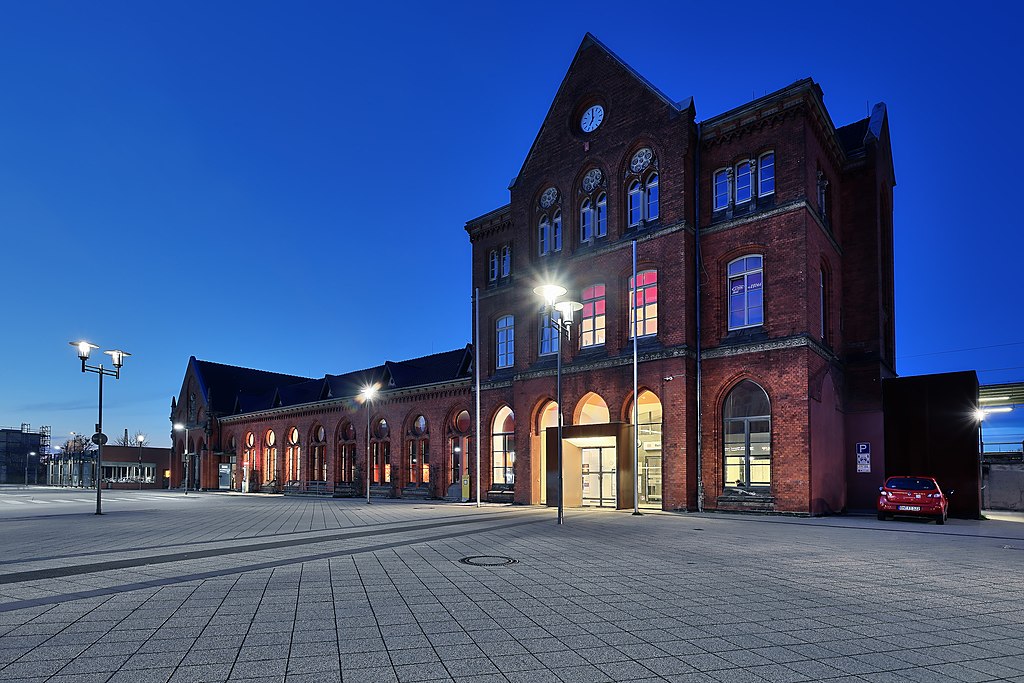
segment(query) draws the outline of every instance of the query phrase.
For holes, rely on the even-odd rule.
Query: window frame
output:
[[[733,386],[723,399],[721,411],[722,443],[722,474],[723,490],[750,489],[766,492],[771,491],[773,466],[772,437],[772,406],[770,397],[762,385],[750,379],[744,379]],[[761,391],[767,404],[768,413],[759,415],[727,415],[730,398],[742,387],[748,384]],[[727,437],[731,434],[738,434],[729,429],[729,425],[743,425],[743,454],[738,456],[730,456],[726,454],[730,444]],[[752,433],[767,434],[767,455],[758,456],[752,455]],[[756,483],[751,483],[751,467],[757,465],[767,466],[768,474],[767,482],[760,480]],[[730,468],[738,465],[741,469],[741,484],[731,484],[727,474]],[[751,428],[751,423],[766,422],[767,432],[754,432]],[[768,462],[756,463],[750,462],[756,457],[761,457]],[[734,462],[738,458],[740,462]]]
[[[488,262],[488,282],[495,282],[498,280],[499,272],[499,258],[497,249],[493,249],[489,251]]]
[[[560,337],[556,323],[555,315],[549,311],[542,311],[540,314],[538,342],[538,356],[552,356],[558,353],[560,348]]]
[[[580,321],[580,348],[594,348],[606,345],[607,305],[607,289],[605,283],[596,283],[583,289],[581,295],[581,301],[583,305]],[[588,336],[594,341],[586,343]],[[592,307],[588,316],[588,306]],[[600,341],[596,340],[600,335]]]
[[[636,278],[654,273],[654,283],[642,282],[639,292],[643,294],[644,304],[640,306],[636,305],[636,297],[638,292],[635,288],[634,276],[630,275],[628,281],[629,305],[628,324],[629,339],[633,339],[638,323],[642,323],[643,333],[636,335],[638,339],[656,337],[658,333],[659,306],[658,277],[658,270],[653,268],[637,271]],[[654,315],[648,317],[647,313],[649,305],[654,307]],[[648,292],[653,290],[654,300],[648,301]],[[637,315],[641,310],[644,314],[642,318]],[[653,326],[653,331],[648,329]]]
[[[543,214],[538,222],[538,250],[540,256],[548,255],[551,251],[550,247],[551,223],[547,214]]]
[[[762,197],[770,195],[775,193],[775,154],[774,150],[769,150],[759,155],[757,163],[757,180],[758,178],[757,196]],[[771,157],[771,163],[769,166],[771,169],[771,175],[767,179],[771,184],[771,189],[766,191],[762,189],[766,179],[764,173],[765,166],[764,161],[766,157]]]
[[[501,249],[501,268],[500,277],[505,278],[509,277],[511,273],[511,246],[508,244],[504,244]]]
[[[764,292],[764,255],[759,253],[749,253],[733,259],[727,264],[725,273],[726,299],[727,329],[731,331],[763,326],[765,317]],[[733,282],[734,278],[743,278],[743,324],[733,325]],[[751,288],[748,281],[750,276],[756,273],[760,273],[760,281],[755,289],[760,292],[760,305],[751,307],[749,303],[749,295]],[[751,308],[760,308],[760,321],[752,323],[750,314]],[[745,261],[751,258],[758,258],[760,265],[756,268],[747,268]],[[743,270],[732,273],[732,265],[743,262]]]
[[[496,318],[495,325],[495,369],[513,368],[515,361],[515,352],[514,348],[515,336],[515,316],[510,314]],[[507,321],[505,325],[501,324]]]
[[[712,203],[713,211],[720,211],[728,208],[731,201],[731,185],[732,187],[730,168],[719,168],[712,175]],[[720,193],[720,177],[725,182]],[[724,203],[719,203],[719,199],[724,199]]]
[[[752,201],[754,197],[753,177],[751,160],[747,159],[737,162],[734,167],[733,180],[734,205],[739,205],[748,203]],[[745,188],[747,198],[741,199],[740,196],[741,187]],[[741,172],[746,179],[745,184],[741,186]],[[745,168],[745,172],[740,171]]]

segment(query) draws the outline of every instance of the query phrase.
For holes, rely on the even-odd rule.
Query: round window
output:
[[[415,419],[413,426],[413,431],[415,435],[419,436],[424,434],[427,430],[427,421],[424,415],[420,415]]]
[[[275,445],[276,441],[276,436],[273,430],[269,430],[266,435],[266,444],[271,447]]]
[[[289,444],[293,445],[298,444],[299,440],[299,434],[298,429],[294,427],[289,430],[288,436]]]
[[[348,441],[354,441],[356,438],[356,429],[352,423],[347,423],[343,428],[341,434],[342,439]]]
[[[315,432],[315,437],[317,442],[323,442],[325,439],[325,429],[322,425],[318,426]]]
[[[455,430],[460,433],[468,433],[471,426],[471,417],[469,411],[463,410],[455,416],[454,425]]]
[[[248,433],[246,437],[246,443],[247,447],[252,448],[255,442],[255,437],[253,433]]]
[[[377,422],[375,429],[375,436],[382,439],[387,438],[389,434],[389,427],[387,421],[384,419],[382,419]]]

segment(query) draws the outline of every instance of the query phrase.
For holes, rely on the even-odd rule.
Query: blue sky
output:
[[[120,381],[105,384],[105,431],[143,430],[157,446],[170,444],[168,414],[189,357],[315,377],[459,347],[470,339],[470,250],[463,223],[507,202],[507,185],[520,167],[583,34],[590,31],[672,99],[694,96],[699,121],[810,75],[819,83],[837,126],[861,119],[878,100],[888,104],[898,184],[895,191],[897,352],[900,375],[976,368],[983,383],[1024,380],[1024,325],[1014,283],[1024,249],[1018,176],[1024,149],[1015,115],[1023,108],[1014,22],[985,2],[968,12],[953,3],[843,4],[706,3],[361,3],[359,9],[337,2],[160,3],[44,1],[6,4],[0,30],[0,232],[3,236],[0,426],[51,424],[56,444],[71,431],[88,432],[95,421],[96,377],[82,375],[68,341],[80,338],[132,352]],[[1012,436],[1024,438],[1024,426],[1012,419],[992,427]]]

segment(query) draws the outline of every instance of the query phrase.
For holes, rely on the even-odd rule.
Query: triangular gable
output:
[[[532,158],[547,127],[556,104],[560,101],[563,92],[578,62],[586,49],[595,48],[605,54],[667,106],[677,111],[684,111],[694,106],[692,97],[677,103],[656,87],[605,45],[589,32],[587,32],[575,54],[552,100],[548,110],[518,173],[509,186],[509,191],[513,188]]]

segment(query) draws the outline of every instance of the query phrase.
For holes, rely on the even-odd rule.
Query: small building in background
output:
[[[50,447],[50,428],[46,425],[37,430],[32,430],[29,424],[24,423],[18,428],[0,428],[0,484],[34,484],[46,482],[45,474],[42,470],[41,460]]]

